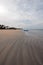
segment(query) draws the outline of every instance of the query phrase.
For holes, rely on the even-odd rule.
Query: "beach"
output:
[[[42,35],[37,35],[37,34],[35,34],[32,32],[32,34],[30,32],[27,34],[27,32],[26,33],[23,31],[22,30],[0,30],[0,65],[43,65],[43,36]],[[29,35],[28,35],[29,34]]]

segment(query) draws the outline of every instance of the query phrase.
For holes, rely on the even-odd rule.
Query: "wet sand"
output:
[[[43,65],[43,38],[41,38],[33,36],[27,36],[23,31],[15,30],[0,30],[0,65]]]

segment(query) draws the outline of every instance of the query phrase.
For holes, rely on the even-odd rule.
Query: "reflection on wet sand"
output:
[[[43,38],[39,38],[37,35],[37,37],[29,35],[28,37],[23,31],[15,30],[17,31],[11,30],[9,30],[5,31],[7,30],[3,30],[1,31],[0,29],[0,65],[43,65]]]

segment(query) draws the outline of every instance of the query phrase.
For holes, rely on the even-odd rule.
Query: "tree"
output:
[[[5,29],[6,27],[4,25],[0,25],[0,29]]]

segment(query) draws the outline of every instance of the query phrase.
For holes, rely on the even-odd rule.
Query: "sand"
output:
[[[43,38],[39,38],[34,36],[35,37],[31,36],[27,36],[23,31],[17,30],[0,30],[0,65],[43,65]]]

